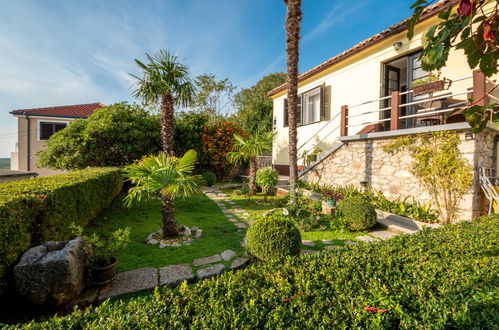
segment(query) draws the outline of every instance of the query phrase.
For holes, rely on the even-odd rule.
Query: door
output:
[[[386,64],[385,66],[384,89],[384,96],[390,96],[394,92],[400,90],[400,69]],[[391,110],[386,110],[381,113],[381,119],[387,119],[391,117]],[[386,121],[381,123],[384,131],[390,130],[390,121]],[[386,99],[383,103],[383,108],[391,107],[391,99]]]

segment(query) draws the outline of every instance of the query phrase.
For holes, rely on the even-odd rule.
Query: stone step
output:
[[[407,234],[412,234],[427,227],[430,228],[437,228],[441,226],[437,224],[430,224],[417,221],[411,219],[406,217],[401,216],[378,210],[376,210],[378,218],[377,222],[384,227],[392,230]]]
[[[370,242],[379,242],[379,240],[375,238],[368,236],[363,235],[361,236],[355,237],[356,239],[360,241],[369,243]]]
[[[378,239],[383,240],[388,239],[399,235],[401,234],[393,232],[386,230],[379,230],[370,232],[368,233],[372,236],[373,236]]]

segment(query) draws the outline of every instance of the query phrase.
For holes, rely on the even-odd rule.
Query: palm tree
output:
[[[288,108],[289,142],[289,169],[290,195],[293,201],[295,197],[296,183],[298,178],[297,163],[297,103],[298,99],[297,95],[298,87],[298,69],[300,25],[302,16],[301,9],[301,0],[284,0],[287,8],[286,19],[286,44],[287,66],[287,82],[288,94],[287,96]]]
[[[231,163],[238,164],[249,162],[250,169],[249,174],[249,195],[254,195],[257,190],[256,178],[257,164],[257,157],[272,149],[272,139],[273,135],[272,132],[262,133],[258,132],[246,138],[239,135],[234,135],[235,140],[231,152],[227,153],[227,158]]]
[[[175,55],[171,55],[167,50],[161,50],[152,56],[146,53],[149,63],[145,64],[135,58],[135,62],[143,71],[142,78],[132,74],[132,76],[138,80],[134,96],[142,99],[147,103],[152,103],[161,102],[161,112],[160,116],[161,132],[163,151],[169,155],[173,155],[174,127],[174,105],[186,107],[190,104],[195,93],[195,87],[189,75],[188,67],[180,62],[179,58]]]
[[[124,200],[125,206],[131,207],[135,204],[160,197],[162,206],[161,210],[163,226],[162,230],[165,237],[174,237],[178,236],[178,229],[175,222],[174,213],[173,200],[182,197],[187,197],[200,192],[203,181],[202,177],[198,175],[191,175],[198,157],[194,150],[188,150],[181,159],[161,152],[158,156],[148,156],[133,164],[125,167],[125,175],[133,184]]]

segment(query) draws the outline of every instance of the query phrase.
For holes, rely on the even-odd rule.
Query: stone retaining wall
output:
[[[360,181],[367,181],[375,189],[382,190],[387,198],[394,199],[398,197],[413,197],[420,202],[425,203],[430,201],[430,196],[422,187],[418,179],[411,173],[412,159],[408,152],[404,151],[391,154],[384,152],[382,147],[398,137],[381,137],[379,138],[365,138],[347,142],[338,150],[330,155],[301,177],[303,181],[325,185],[333,185],[344,186],[350,184],[360,188]],[[473,185],[460,203],[461,215],[459,220],[466,220],[482,214],[486,211],[484,198],[478,180],[477,167],[482,166],[488,169],[496,169],[495,137],[499,134],[497,130],[486,128],[482,133],[474,134],[472,139],[465,137],[466,133],[470,133],[470,129],[458,131],[458,135],[461,140],[459,148],[464,158],[472,164],[474,169],[474,178]]]

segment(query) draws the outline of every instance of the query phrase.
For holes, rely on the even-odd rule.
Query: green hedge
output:
[[[65,316],[54,316],[44,322],[21,324],[17,327],[42,329],[55,328],[61,329],[72,328],[193,328],[197,329],[302,328],[400,328],[404,329],[481,328],[497,328],[499,324],[499,276],[498,240],[499,222],[497,218],[484,218],[425,231],[412,235],[403,235],[377,244],[367,244],[272,262],[257,264],[247,269],[192,285],[184,285],[176,289],[160,288],[156,292],[109,302],[97,307],[77,311]],[[384,313],[371,313],[363,307],[375,307],[389,310]]]
[[[31,246],[50,240],[64,240],[70,238],[70,224],[84,226],[110,204],[122,188],[123,181],[119,168],[92,168],[63,174],[4,183],[0,184],[0,293],[6,284],[6,274],[24,251]]]

